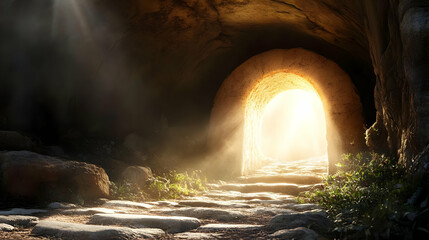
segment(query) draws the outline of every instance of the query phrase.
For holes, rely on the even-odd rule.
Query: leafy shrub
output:
[[[182,198],[182,197],[194,195],[201,191],[205,191],[205,187],[206,179],[202,177],[201,171],[192,171],[189,175],[188,172],[183,173],[179,173],[173,170],[174,171],[169,171],[160,175],[156,175],[146,183],[144,187],[140,187],[136,184],[125,181],[121,181],[116,183],[112,183],[110,189],[112,198],[124,200],[138,201]]]
[[[315,202],[324,207],[336,225],[333,233],[335,238],[362,239],[374,238],[377,239],[389,239],[393,236],[403,235],[405,230],[400,227],[400,221],[405,212],[412,210],[412,206],[406,203],[407,198],[411,196],[416,189],[416,183],[409,180],[404,167],[385,155],[376,153],[360,153],[355,155],[349,154],[343,156],[342,161],[338,164],[339,170],[335,175],[325,177],[322,189],[312,192],[307,192],[298,197],[298,201],[305,202]]]

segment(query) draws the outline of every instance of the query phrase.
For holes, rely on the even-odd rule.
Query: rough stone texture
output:
[[[108,208],[96,207],[92,207],[94,208],[85,208],[69,209],[63,210],[62,213],[67,214],[73,214],[80,215],[93,214],[102,213],[106,214],[123,213],[124,211]]]
[[[26,151],[13,151],[0,154],[0,172],[2,188],[5,193],[15,197],[22,197],[31,200],[42,200],[75,201],[79,198],[88,201],[103,197],[109,196],[109,178],[103,169],[91,164],[81,162],[67,161]]]
[[[252,207],[248,204],[242,202],[232,201],[215,201],[206,199],[204,200],[183,200],[179,202],[180,205],[194,207],[210,207],[229,208],[250,208]]]
[[[320,212],[307,212],[303,213],[288,213],[280,214],[274,217],[270,220],[269,227],[274,230],[287,229],[291,229],[301,227],[307,227],[321,234],[326,233],[333,227],[333,223],[327,218],[326,213]]]
[[[218,209],[214,208],[196,207],[192,207],[188,208],[184,208],[164,210],[160,212],[167,214],[179,216],[185,216],[198,218],[205,219],[213,219],[219,221],[232,221],[245,218],[245,215],[237,211],[232,210]]]
[[[421,170],[428,171],[429,167],[429,158],[423,154],[429,143],[428,81],[429,73],[428,66],[429,53],[427,49],[427,44],[429,33],[429,26],[427,21],[429,14],[427,1],[412,1],[408,0],[394,1],[375,1],[366,0],[364,5],[366,9],[365,24],[366,33],[368,37],[371,56],[375,73],[377,78],[377,84],[375,90],[375,100],[377,111],[377,121],[373,127],[383,138],[375,140],[378,145],[386,145],[394,155],[398,155],[403,163],[415,171]]]
[[[130,201],[120,200],[110,200],[103,204],[104,207],[122,207],[135,208],[139,208],[148,209],[153,208],[153,205],[152,205],[145,203],[134,202]]]
[[[153,177],[151,169],[147,167],[139,166],[128,166],[122,173],[123,178],[127,180],[132,183],[134,183],[142,187],[143,186],[145,185],[147,180]]]
[[[175,234],[174,237],[176,239],[192,239],[196,240],[203,239],[217,239],[222,236],[222,234],[214,233],[205,233],[191,232],[187,232],[185,233]]]
[[[212,187],[216,187],[223,190],[230,191],[236,191],[244,193],[268,192],[282,193],[285,194],[294,195],[296,196],[300,191],[298,187],[299,186],[295,184],[283,183],[264,183],[244,184],[240,184],[228,183],[230,184],[215,185],[211,185]]]
[[[48,203],[47,207],[53,209],[66,209],[77,208],[77,205],[68,203],[53,202],[49,204]]]
[[[217,223],[213,224],[207,224],[200,227],[199,226],[199,230],[205,230],[209,231],[216,230],[253,230],[258,229],[263,227],[263,225],[242,224],[220,224]]]
[[[0,215],[31,215],[41,213],[46,213],[47,211],[48,210],[40,209],[31,209],[17,208],[13,208],[13,209],[2,211],[0,211]]]
[[[12,226],[7,224],[1,223],[0,224],[0,231],[4,231],[6,232],[13,231],[15,228]]]
[[[183,232],[197,228],[201,225],[200,221],[196,218],[184,217],[174,217],[156,216],[144,215],[122,214],[95,214],[91,220],[91,223],[99,224],[116,225],[138,226],[149,227],[153,227],[160,228],[168,232],[172,233]]]
[[[102,239],[107,239],[111,240],[116,239],[124,239],[149,238],[151,239],[158,238],[164,235],[164,231],[160,229],[151,228],[139,229],[135,229],[124,227],[101,226],[95,225],[91,225],[72,223],[59,222],[49,221],[42,221],[34,227],[32,231],[32,234],[45,236],[50,237],[57,237],[63,239],[91,239],[95,240]]]
[[[15,226],[19,226],[30,227],[35,225],[39,222],[39,218],[32,216],[19,216],[12,215],[8,216],[0,216],[0,223],[3,223]]]
[[[312,230],[304,227],[297,227],[299,228],[291,229],[286,229],[277,231],[269,236],[276,239],[291,239],[310,240],[317,240],[318,238],[318,234]]]

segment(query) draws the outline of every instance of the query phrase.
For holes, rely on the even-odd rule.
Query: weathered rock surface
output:
[[[14,208],[9,210],[4,211],[0,211],[0,215],[31,215],[40,213],[44,213],[48,211],[47,210],[41,209],[30,209],[18,208]]]
[[[291,213],[279,214],[272,218],[268,226],[270,228],[274,230],[287,229],[292,229],[300,227],[308,227],[313,230],[319,233],[325,233],[329,231],[333,227],[333,223],[327,218],[326,213],[322,212],[305,212],[301,213]]]
[[[134,202],[130,201],[122,200],[110,200],[103,204],[104,207],[118,207],[135,208],[139,208],[148,209],[153,208],[153,205],[152,205],[145,203]]]
[[[34,227],[32,231],[32,234],[45,236],[50,237],[56,237],[64,239],[91,239],[95,240],[104,239],[126,239],[149,238],[151,239],[158,238],[164,235],[164,231],[160,229],[149,228],[139,229],[135,229],[124,227],[103,226],[71,223],[48,221],[42,221]]]
[[[164,210],[163,209],[162,213],[171,215],[192,217],[206,219],[213,219],[219,221],[231,221],[241,219],[245,217],[245,215],[237,211],[221,209],[212,208],[198,207],[189,207],[187,208],[172,209]]]
[[[64,214],[67,214],[74,215],[72,214],[79,215],[96,214],[100,213],[109,214],[119,213],[123,213],[124,211],[119,210],[115,209],[99,207],[95,207],[91,208],[85,208],[67,209],[61,212]]]
[[[291,239],[310,240],[317,240],[319,235],[317,233],[310,229],[303,227],[297,227],[299,228],[290,229],[286,229],[277,231],[269,236],[276,239]]]
[[[248,204],[242,202],[232,201],[222,201],[204,200],[181,200],[183,201],[179,201],[179,204],[184,206],[197,207],[210,207],[229,208],[250,208],[252,207]]]
[[[209,230],[207,231],[216,230],[252,230],[259,229],[265,226],[261,225],[243,224],[220,224],[214,223],[216,224],[210,224],[204,225],[198,228],[200,230]]]
[[[15,228],[12,226],[4,223],[0,223],[0,231],[4,231],[6,232],[13,231]]]
[[[142,187],[146,184],[146,181],[153,177],[151,169],[147,167],[139,166],[128,166],[122,173],[122,177],[132,183],[134,183]]]
[[[175,233],[188,231],[199,227],[201,224],[199,220],[195,218],[187,217],[173,217],[157,216],[145,215],[123,214],[95,214],[92,218],[90,222],[95,224],[116,225],[135,226],[139,227],[160,228],[166,231],[166,232]]]
[[[204,239],[217,239],[222,236],[222,234],[214,233],[206,233],[190,232],[187,232],[183,233],[175,234],[174,237],[176,239],[191,239],[195,240]]]
[[[101,197],[105,197],[109,196],[109,178],[103,169],[91,164],[81,162],[67,161],[26,151],[13,151],[11,152],[5,152],[0,154],[0,170],[1,182],[3,191],[13,197],[23,197],[32,200],[39,200],[75,201],[82,199],[85,201],[90,201]]]
[[[48,204],[47,207],[53,209],[67,209],[76,208],[77,206],[77,205],[69,203],[51,202],[53,203]]]
[[[32,216],[25,216],[15,215],[11,215],[9,216],[0,216],[0,223],[4,223],[10,225],[17,226],[30,227],[35,225],[39,222],[39,218]]]
[[[213,186],[213,187],[224,190],[231,191],[236,191],[245,193],[266,192],[271,192],[287,194],[292,195],[296,195],[300,192],[299,187],[299,186],[295,184],[283,183],[262,183],[244,184],[240,184],[228,183],[230,184],[214,185]]]

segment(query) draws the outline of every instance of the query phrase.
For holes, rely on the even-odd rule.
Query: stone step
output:
[[[302,184],[313,184],[320,183],[322,182],[322,178],[318,176],[314,175],[308,175],[288,174],[285,174],[281,175],[270,175],[272,176],[266,175],[244,176],[239,178],[237,182],[244,183],[281,183]]]
[[[239,211],[222,209],[217,208],[197,207],[183,207],[185,208],[171,209],[159,210],[161,213],[170,215],[181,216],[193,217],[203,219],[209,219],[218,221],[223,222],[233,221],[247,217]]]
[[[62,222],[51,221],[43,220],[34,227],[31,233],[35,235],[50,237],[56,237],[62,239],[82,239],[88,240],[111,239],[130,239],[147,238],[154,239],[162,237],[165,234],[163,230],[154,228],[150,228],[136,229],[126,227],[104,226],[83,224]]]
[[[169,233],[174,233],[183,232],[198,228],[201,224],[197,218],[176,216],[175,217],[159,216],[146,215],[128,214],[95,214],[90,221],[91,224],[114,225],[130,226],[142,228],[160,228]]]
[[[250,208],[252,207],[248,204],[240,202],[228,201],[220,201],[208,200],[204,199],[206,200],[185,200],[179,201],[180,206],[199,207],[209,207],[228,208]]]
[[[264,225],[243,224],[225,224],[213,223],[215,224],[210,224],[204,225],[198,228],[198,230],[207,231],[213,231],[218,230],[216,231],[235,230],[255,230],[264,227]]]
[[[285,202],[296,202],[295,197],[296,196],[266,192],[244,193],[236,191],[215,190],[211,190],[203,194],[203,196],[214,199],[225,200],[256,200],[254,201],[263,200],[273,200],[278,201],[276,200],[281,200]]]
[[[243,193],[269,192],[286,194],[290,195],[297,196],[300,192],[307,191],[313,187],[312,185],[301,185],[285,183],[260,183],[238,184],[231,183],[227,184],[221,184],[223,185],[215,184],[211,184],[210,187],[217,189],[231,191],[237,191]]]

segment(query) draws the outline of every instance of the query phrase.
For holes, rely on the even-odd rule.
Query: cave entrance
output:
[[[289,90],[282,92],[277,95],[268,103],[263,112],[260,126],[253,126],[259,133],[257,140],[258,150],[261,156],[270,161],[278,161],[283,162],[294,161],[312,158],[318,158],[327,159],[326,121],[322,103],[320,98],[316,92],[297,89],[295,90]]]
[[[264,77],[259,83],[255,85],[246,100],[243,139],[243,146],[242,173],[246,174],[263,166],[275,162],[289,162],[294,160],[300,164],[311,164],[311,159],[317,162],[316,166],[320,168],[321,158],[327,173],[327,165],[326,158],[322,156],[327,154],[326,126],[325,115],[322,102],[317,92],[311,84],[305,79],[295,74],[279,72]]]
[[[216,95],[211,115],[208,142],[216,157],[212,158],[214,162],[222,172],[228,171],[238,175],[246,175],[263,166],[265,160],[258,146],[262,121],[265,108],[274,97],[285,91],[300,90],[318,95],[322,105],[325,119],[327,148],[329,167],[329,173],[334,173],[336,170],[335,166],[343,153],[355,153],[365,148],[364,129],[364,119],[362,115],[362,105],[354,85],[350,78],[337,64],[326,58],[308,50],[297,48],[287,50],[277,49],[262,53],[251,58],[235,69],[223,82]]]

